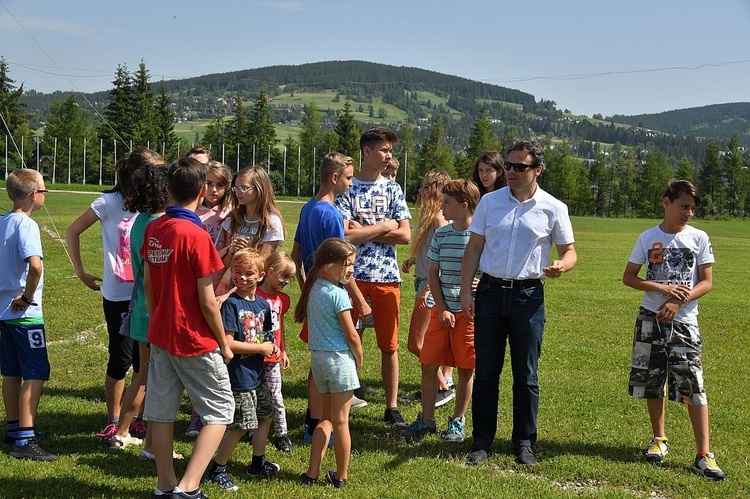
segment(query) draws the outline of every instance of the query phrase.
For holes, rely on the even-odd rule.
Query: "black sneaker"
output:
[[[361,399],[371,398],[375,398],[380,397],[380,393],[376,390],[370,387],[365,386],[361,386],[358,388],[354,389],[353,393],[357,397]]]
[[[300,480],[303,486],[310,486],[314,485],[317,481],[317,479],[309,477],[306,473],[302,473],[301,475],[300,473]]]
[[[227,466],[214,465],[210,471],[206,475],[204,479],[205,482],[211,482],[228,491],[234,491],[238,490],[238,486],[234,484],[228,475],[227,470]]]
[[[408,425],[401,414],[398,408],[386,408],[383,419],[386,422],[390,424],[397,429],[406,428]]]
[[[448,403],[455,398],[455,390],[449,388],[445,390],[438,390],[437,396],[435,404],[435,408],[440,407]]]
[[[411,393],[407,395],[398,397],[398,402],[401,404],[408,404],[412,403],[416,401],[420,401],[422,397],[420,389],[416,391]]]
[[[209,499],[205,494],[200,488],[193,492],[194,493],[189,493],[181,490],[177,487],[175,487],[171,495],[171,499]]]
[[[293,448],[293,444],[288,435],[282,435],[278,436],[275,442],[275,446],[279,451],[288,453],[292,452]]]
[[[529,466],[533,466],[537,464],[537,459],[534,451],[532,447],[528,446],[521,446],[516,455],[516,463],[523,465]]]
[[[336,470],[329,470],[326,475],[327,481],[336,488],[342,488],[346,486],[346,480],[340,480],[336,478]]]
[[[247,471],[248,474],[255,477],[266,477],[278,474],[280,470],[280,466],[278,464],[268,461],[264,461],[261,466],[253,466],[252,464],[248,466]]]
[[[469,465],[475,465],[487,462],[489,457],[487,451],[483,449],[477,449],[472,451],[467,455],[466,464]]]
[[[58,455],[47,452],[39,445],[36,439],[30,438],[25,446],[19,446],[14,443],[9,454],[11,457],[19,459],[27,459],[37,461],[54,461],[58,459]]]

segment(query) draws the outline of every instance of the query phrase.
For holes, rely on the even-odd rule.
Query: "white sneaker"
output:
[[[354,408],[360,408],[364,407],[368,405],[367,401],[363,399],[361,399],[354,395],[352,395],[352,402],[351,407]]]
[[[645,459],[649,462],[658,464],[663,462],[664,456],[668,455],[668,439],[665,437],[654,437],[651,442],[645,455]]]

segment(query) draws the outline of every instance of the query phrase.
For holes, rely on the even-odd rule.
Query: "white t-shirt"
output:
[[[484,236],[485,242],[479,263],[479,270],[496,278],[509,279],[531,279],[544,277],[543,268],[550,264],[550,251],[552,243],[558,246],[574,243],[574,236],[566,205],[538,187],[532,198],[520,203],[512,194],[508,186],[495,191],[491,192],[482,197],[473,216],[469,231]]]
[[[284,241],[284,229],[280,218],[275,213],[269,213],[269,227],[260,243],[279,241]],[[231,237],[247,237],[252,240],[257,234],[260,226],[260,220],[249,220],[243,217],[243,223],[238,226],[235,232]],[[226,233],[230,233],[231,229],[231,215],[222,222],[222,227]]]
[[[90,206],[100,221],[102,233],[104,259],[102,281],[100,288],[102,296],[106,299],[112,301],[130,301],[133,285],[130,243],[130,229],[138,213],[124,210],[124,201],[120,193],[104,193],[95,200]]]
[[[639,265],[647,264],[645,280],[665,284],[681,284],[693,288],[699,281],[698,265],[711,264],[715,261],[708,235],[703,231],[688,225],[680,232],[673,234],[665,233],[657,226],[643,232],[639,237],[629,257],[629,262]],[[679,309],[675,317],[674,321],[697,325],[698,309],[698,300],[692,300]],[[654,313],[670,297],[657,292],[645,292],[640,305]]]

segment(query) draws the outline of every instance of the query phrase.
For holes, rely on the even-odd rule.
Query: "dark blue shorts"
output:
[[[0,321],[0,375],[10,377],[21,377],[27,380],[48,380],[50,372],[44,325],[40,324],[30,325],[21,325],[11,324],[6,321]]]

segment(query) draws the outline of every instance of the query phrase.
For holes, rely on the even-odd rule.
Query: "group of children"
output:
[[[348,421],[363,362],[362,334],[357,321],[371,316],[380,352],[387,408],[382,418],[410,441],[437,432],[435,413],[439,394],[452,388],[452,368],[458,369],[454,410],[443,437],[448,442],[463,443],[475,361],[472,322],[461,314],[460,271],[472,216],[481,196],[503,189],[503,160],[497,152],[484,153],[475,164],[474,182],[433,170],[426,174],[419,193],[419,219],[411,257],[400,266],[404,273],[415,267],[415,301],[407,343],[421,363],[421,413],[408,426],[397,408],[400,278],[394,245],[410,243],[409,212],[398,183],[383,176],[393,159],[394,133],[379,126],[362,135],[362,168],[355,178],[352,159],[336,152],[326,156],[320,170],[320,190],[302,209],[291,258],[276,249],[286,234],[269,177],[262,167],[248,167],[233,175],[225,165],[211,160],[209,151],[197,149],[169,166],[148,149],[138,149],[118,165],[118,184],[72,224],[67,236],[76,273],[88,287],[102,291],[110,353],[105,386],[110,421],[99,435],[115,450],[146,441],[140,458],[156,460],[158,480],[155,496],[202,498],[201,481],[210,481],[229,491],[238,489],[227,473],[227,462],[243,435],[252,432],[253,457],[247,471],[252,477],[278,474],[280,467],[265,459],[265,446],[273,423],[279,450],[291,451],[281,387],[281,370],[288,368],[283,319],[292,304],[283,289],[296,274],[303,293],[293,312],[311,352],[305,429],[312,442],[309,467],[299,478],[307,486],[317,482],[328,446],[333,444],[337,467],[324,475],[334,487],[346,486],[351,447]],[[710,290],[712,254],[706,234],[687,225],[701,197],[689,181],[670,184],[664,198],[664,223],[640,236],[622,279],[627,285],[646,292],[636,326],[630,393],[647,399],[654,435],[645,459],[661,463],[668,450],[662,409],[668,372],[669,396],[687,403],[699,450],[692,470],[712,480],[725,478],[709,449],[707,408],[700,367],[700,331],[697,327],[697,299]],[[11,457],[51,461],[58,457],[39,447],[34,428],[36,409],[49,369],[41,307],[43,275],[40,231],[29,215],[43,205],[46,190],[40,173],[25,168],[9,175],[6,188],[15,208],[0,220],[0,265],[10,270],[0,278],[0,357],[7,422],[6,442],[12,443]],[[179,481],[174,472],[173,426],[185,390],[195,411],[188,430],[198,436],[185,473]],[[100,220],[105,248],[104,279],[86,273],[81,262],[79,234]],[[119,334],[121,314],[131,312],[129,338]],[[124,377],[131,364],[135,373],[129,389],[124,390]],[[642,265],[648,263],[646,278],[637,277]]]

